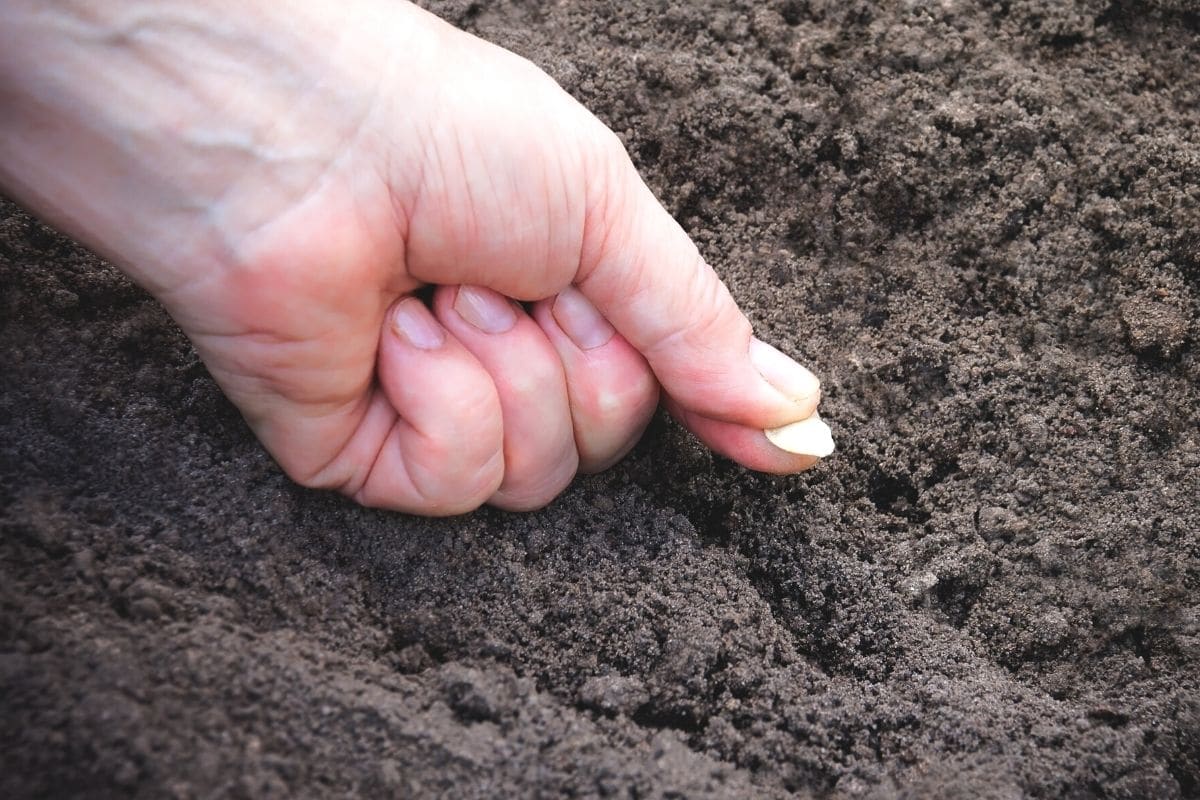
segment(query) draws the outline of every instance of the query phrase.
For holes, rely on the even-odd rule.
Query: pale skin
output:
[[[773,447],[762,431],[810,417],[818,405],[819,382],[808,370],[754,337],[749,322],[689,238],[646,188],[614,134],[531,63],[446,24],[403,0],[296,0],[0,0],[0,187],[46,220],[103,254],[159,300],[189,336],[213,376],[287,475],[305,486],[337,490],[366,505],[429,515],[460,514],[487,503],[509,510],[537,509],[557,496],[577,473],[605,469],[632,448],[660,401],[705,444],[751,468],[781,474],[802,471],[816,460]],[[424,286],[436,286],[430,308],[411,295]]]

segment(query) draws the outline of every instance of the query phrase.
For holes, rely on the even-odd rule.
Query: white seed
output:
[[[821,420],[818,414],[814,413],[809,418],[777,428],[765,430],[766,438],[773,444],[783,450],[797,455],[807,455],[824,458],[833,453],[835,447],[829,426]]]

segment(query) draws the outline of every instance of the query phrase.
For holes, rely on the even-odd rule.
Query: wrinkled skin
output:
[[[723,284],[640,179],[616,137],[537,68],[406,3],[288,4],[78,2],[45,4],[27,0],[6,10],[0,44],[0,185],[43,217],[110,258],[161,301],[194,343],[210,371],[284,470],[305,486],[337,489],[365,504],[425,514],[458,514],[488,502],[507,509],[532,509],[553,500],[579,470],[603,470],[632,447],[660,399],[708,445],[752,468],[780,473],[804,470],[814,459],[785,453],[768,444],[761,430],[808,417],[819,402],[819,384],[807,370],[758,340]],[[429,307],[411,295],[422,286],[436,286]]]

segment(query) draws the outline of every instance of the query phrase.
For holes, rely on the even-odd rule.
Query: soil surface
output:
[[[839,452],[811,473],[783,480],[752,474],[708,453],[664,417],[618,468],[577,483],[545,512],[432,521],[372,511],[292,485],[268,459],[165,313],[108,265],[6,204],[0,219],[0,797],[427,796],[1165,798],[1200,797],[1200,5],[1192,0],[937,2],[642,0],[636,2],[429,2],[444,17],[535,60],[623,136],[637,165],[724,276],[765,339],[799,355],[823,377]]]

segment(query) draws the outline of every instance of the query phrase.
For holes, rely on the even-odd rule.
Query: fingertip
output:
[[[684,230],[655,197],[623,154],[610,151],[602,169],[598,169],[576,285],[615,327],[645,357],[664,388],[680,405],[699,415],[759,429],[782,426],[810,414],[819,385],[812,373],[771,347],[752,338],[752,326],[715,270],[709,265]]]
[[[752,337],[747,348],[749,361],[764,381],[786,401],[796,406],[789,422],[807,418],[815,409],[820,400],[821,384],[816,375],[780,350],[756,337]]]
[[[581,351],[586,352],[595,350],[608,344],[616,334],[615,328],[577,288],[569,286],[565,288],[543,305],[549,309],[549,316],[543,315],[541,322],[550,322],[569,339]]]
[[[786,475],[807,471],[823,459],[811,455],[791,453],[778,447],[771,442],[764,430],[705,417],[690,411],[668,396],[663,403],[671,414],[709,448],[752,470],[777,475]]]
[[[391,332],[409,345],[419,350],[436,350],[443,346],[446,340],[446,332],[426,307],[417,298],[405,297],[396,302],[390,310],[387,317]]]

